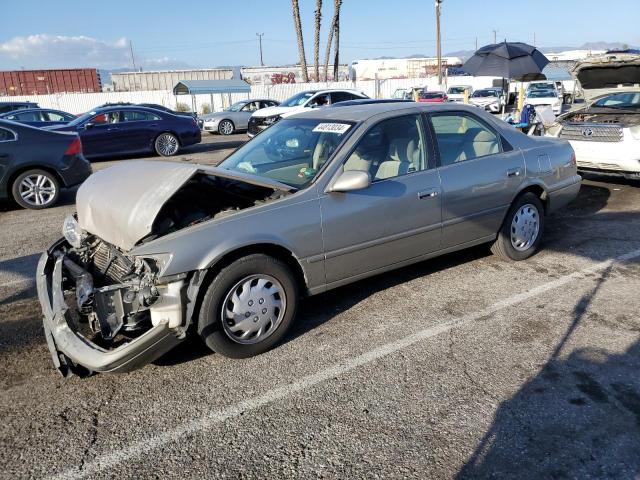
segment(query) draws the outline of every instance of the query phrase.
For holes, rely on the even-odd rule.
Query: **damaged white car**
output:
[[[77,190],[77,214],[65,219],[62,237],[43,254],[38,264],[37,285],[46,337],[55,365],[63,374],[128,371],[154,360],[184,339],[191,325],[211,350],[228,357],[243,358],[266,352],[283,338],[293,321],[300,296],[312,295],[398,267],[482,243],[492,243],[493,252],[508,260],[525,260],[539,249],[546,215],[574,199],[580,187],[572,150],[568,142],[528,137],[482,110],[464,105],[429,105],[399,102],[317,109],[283,119],[235,151],[217,167],[166,162],[128,161],[95,173]]]
[[[547,135],[561,138],[569,141],[575,150],[578,167],[584,171],[593,171],[619,175],[632,179],[640,179],[640,55],[625,53],[610,53],[603,56],[578,63],[572,70],[573,76],[578,80],[588,104],[585,108],[579,109],[558,117],[557,122],[547,130]]]

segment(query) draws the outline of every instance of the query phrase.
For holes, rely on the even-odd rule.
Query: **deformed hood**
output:
[[[570,72],[575,79],[579,82],[584,94],[585,100],[590,101],[603,95],[629,90],[637,91],[640,87],[640,55],[625,53],[609,53],[599,56],[590,58],[575,65]]]
[[[78,222],[81,228],[124,250],[129,250],[142,238],[149,234],[154,220],[163,205],[198,169],[196,165],[168,162],[133,161],[120,163],[115,166],[93,173],[79,188],[76,199]]]
[[[163,161],[127,161],[94,173],[82,184],[77,193],[76,200],[78,223],[81,228],[126,251],[130,250],[142,239],[151,233],[154,221],[163,206],[189,179],[199,172],[221,177],[234,179],[257,185],[283,190],[289,190],[293,188],[279,182],[256,176],[209,166]]]

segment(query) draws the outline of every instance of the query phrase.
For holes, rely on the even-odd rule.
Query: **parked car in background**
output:
[[[73,120],[77,117],[69,113],[58,110],[35,108],[33,109],[22,109],[3,114],[0,114],[0,119],[3,119],[25,124],[36,127],[40,127],[56,125],[63,125]]]
[[[535,107],[548,106],[550,107],[555,115],[561,115],[563,102],[561,97],[558,97],[557,91],[553,88],[548,89],[538,89],[528,90],[525,95],[524,100],[524,105],[531,105]]]
[[[77,134],[52,132],[18,123],[0,119],[0,199],[12,199],[22,207],[32,209],[43,209],[55,204],[62,188],[72,187],[84,181],[91,173],[91,167],[88,161],[83,157],[81,140]]]
[[[147,103],[141,103],[132,105],[136,105],[149,108],[150,108],[162,111],[176,115],[197,118],[198,116],[196,112],[192,112],[190,111],[184,112],[173,110],[169,108],[159,104]]]
[[[563,99],[564,93],[564,89],[562,81],[534,81],[529,83],[525,92],[527,94],[532,91],[539,90],[555,90],[557,98]]]
[[[416,262],[475,245],[491,243],[493,252],[506,260],[525,260],[539,249],[547,215],[575,199],[580,187],[572,148],[567,142],[529,137],[483,111],[464,105],[389,102],[310,110],[283,119],[240,147],[217,167],[169,162],[124,162],[96,173],[77,191],[77,215],[64,220],[64,236],[41,256],[36,277],[47,342],[55,365],[64,374],[127,371],[154,360],[186,338],[192,328],[213,351],[232,358],[245,358],[263,353],[281,342],[294,321],[300,296],[319,293]],[[66,305],[64,292],[75,290],[75,299]]]
[[[242,131],[247,130],[249,120],[253,113],[265,108],[274,107],[278,106],[279,102],[267,99],[251,99],[237,102],[233,104],[223,111],[203,115],[199,117],[203,121],[202,129],[210,133],[219,133],[223,135],[230,135],[238,131]]]
[[[256,112],[251,116],[248,126],[248,134],[251,138],[278,121],[291,115],[311,109],[330,105],[344,101],[351,100],[360,99],[369,97],[363,93],[355,90],[327,89],[323,90],[316,90],[304,91],[296,94],[282,102],[278,106],[266,108]]]
[[[201,132],[194,117],[178,115],[146,107],[122,105],[100,108],[82,115],[65,125],[44,128],[57,131],[73,131],[79,133],[83,143],[85,157],[91,158],[147,152],[154,152],[162,156],[171,156],[176,154],[180,148],[201,142]]]
[[[32,102],[12,101],[7,102],[0,102],[0,114],[2,114],[21,109],[26,109],[39,108],[38,104]]]
[[[505,99],[504,95],[501,95],[501,90],[490,88],[474,91],[469,100],[469,104],[497,114],[505,103]]]
[[[443,103],[448,101],[448,97],[447,97],[446,93],[439,91],[428,91],[424,90],[419,93],[418,102],[425,103]]]
[[[473,93],[473,87],[469,85],[457,85],[449,87],[447,94],[449,102],[463,103],[465,94],[465,91],[467,91],[470,98]]]

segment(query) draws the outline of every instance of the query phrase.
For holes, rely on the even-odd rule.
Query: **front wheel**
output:
[[[176,136],[171,133],[162,133],[156,138],[155,145],[155,149],[158,155],[167,157],[174,155],[178,152],[179,146],[179,142]]]
[[[60,191],[60,186],[56,176],[46,170],[34,169],[22,173],[14,181],[12,187],[12,193],[15,201],[24,208],[33,209],[42,209],[50,207],[57,201]]]
[[[276,345],[286,334],[295,316],[298,302],[298,285],[290,268],[283,262],[275,258],[261,254],[254,254],[239,259],[222,269],[209,286],[202,303],[198,321],[198,333],[210,349],[224,356],[232,358],[246,358],[261,354]]]
[[[219,123],[219,125],[218,130],[220,134],[225,135],[230,135],[234,133],[235,127],[234,129],[234,124],[229,120],[224,120]]]
[[[544,227],[544,208],[540,199],[534,194],[529,192],[517,198],[511,207],[495,242],[491,247],[492,252],[503,259],[519,261],[526,259],[535,254],[539,247]]]

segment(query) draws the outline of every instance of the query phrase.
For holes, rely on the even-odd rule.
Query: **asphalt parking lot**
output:
[[[507,263],[494,258],[484,246],[457,253],[344,287],[303,301],[297,323],[285,343],[269,353],[247,360],[229,360],[211,353],[194,337],[152,365],[128,374],[64,379],[54,370],[43,336],[33,276],[39,254],[60,235],[61,221],[73,208],[74,191],[66,193],[57,207],[35,213],[5,204],[0,209],[0,478],[609,478],[635,479],[640,472],[640,288],[640,183],[589,176],[576,202],[549,218],[541,252],[526,262]],[[216,163],[246,138],[242,134],[223,138],[203,135],[203,143],[190,148],[170,161]],[[111,165],[115,160],[95,163],[96,170]]]

